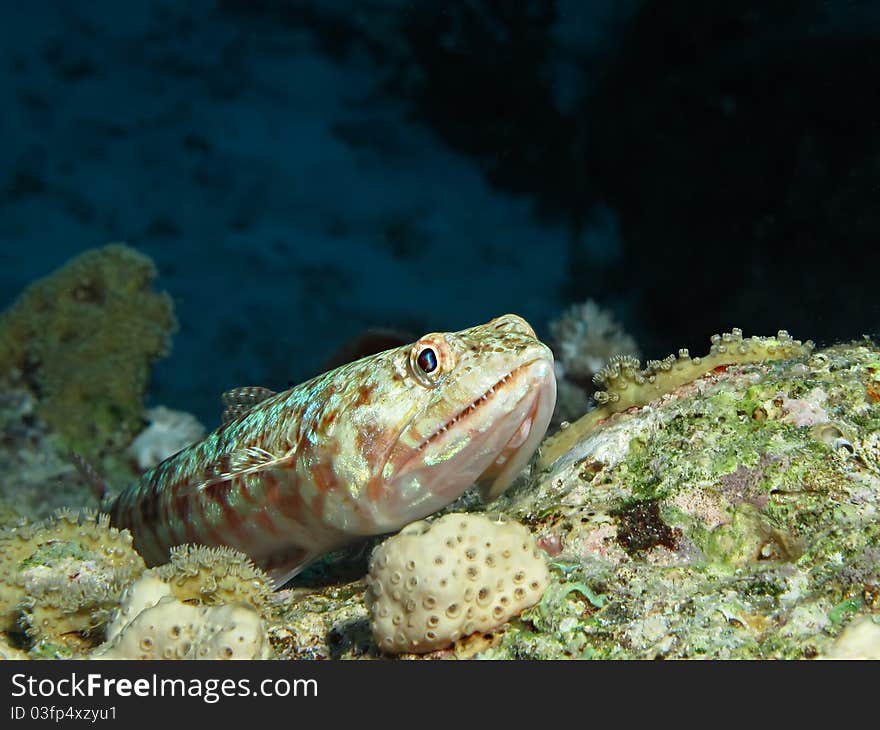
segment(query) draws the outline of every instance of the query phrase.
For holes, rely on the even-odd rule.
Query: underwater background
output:
[[[3,7],[0,134],[0,306],[9,306],[26,286],[87,249],[122,241],[151,257],[158,268],[157,288],[170,292],[179,324],[170,353],[153,368],[147,401],[195,413],[210,429],[218,422],[220,392],[247,383],[282,388],[320,372],[336,350],[369,328],[388,328],[410,339],[431,330],[457,330],[508,311],[521,314],[548,340],[550,323],[571,304],[593,299],[630,333],[644,356],[659,357],[682,346],[701,352],[710,334],[738,325],[748,334],[770,334],[781,328],[824,345],[877,332],[876,249],[880,223],[879,4],[843,1],[700,3],[626,0],[515,2],[240,0],[69,3],[38,0]]]
[[[493,0],[217,0],[72,3],[5,3],[0,18],[0,289],[0,659],[5,658],[693,658],[880,658],[880,310],[876,283],[880,205],[880,3],[867,1]],[[270,395],[344,363],[440,331],[469,346],[450,369],[442,335],[341,370],[305,389]],[[386,520],[377,506],[386,497],[400,507]]]

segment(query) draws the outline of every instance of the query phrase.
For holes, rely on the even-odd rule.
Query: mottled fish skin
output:
[[[120,494],[110,508],[112,525],[131,529],[138,552],[152,565],[166,561],[170,547],[184,543],[229,545],[250,555],[280,586],[315,558],[364,537],[396,530],[447,505],[478,482],[486,499],[499,495],[516,477],[534,452],[549,423],[557,395],[552,355],[524,319],[510,314],[459,332],[427,334],[413,344],[391,349],[332,370],[281,393],[256,388],[236,389],[226,401],[230,420],[201,441],[165,460]]]

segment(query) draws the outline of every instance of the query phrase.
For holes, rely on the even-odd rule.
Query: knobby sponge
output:
[[[147,572],[126,591],[122,605],[107,630],[107,642],[95,651],[91,658],[98,659],[249,659],[268,658],[271,652],[264,622],[254,608],[240,603],[214,606],[197,606],[184,603],[174,597],[170,586],[151,572]]]
[[[534,538],[524,526],[501,515],[451,513],[433,522],[421,521],[411,524],[376,548],[371,557],[368,578],[369,593],[368,604],[374,638],[381,650],[390,653],[412,652],[421,653],[438,649],[474,632],[492,630],[539,601],[548,583],[548,571],[544,553],[538,549]]]

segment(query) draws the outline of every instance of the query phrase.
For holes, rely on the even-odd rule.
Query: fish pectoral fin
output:
[[[273,590],[278,590],[310,564],[319,554],[300,547],[292,547],[270,556],[265,560],[261,562],[272,583]]]
[[[276,394],[276,391],[260,386],[245,386],[232,389],[223,393],[221,398],[224,405],[224,409],[221,420],[224,425],[236,419],[249,411],[255,406],[270,397]]]
[[[295,457],[295,449],[291,449],[284,453],[279,455],[258,447],[249,447],[235,452],[230,457],[228,470],[210,477],[199,484],[198,490],[203,491],[211,486],[243,476],[250,475],[288,465]]]
[[[278,456],[260,447],[252,446],[240,450],[233,453],[230,459],[229,473],[241,473],[256,469],[268,468],[277,464],[283,461],[288,457],[288,453]]]

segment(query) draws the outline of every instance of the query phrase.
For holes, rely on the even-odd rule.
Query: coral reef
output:
[[[543,443],[540,463],[546,467],[564,455],[574,443],[583,438],[600,421],[613,414],[637,405],[643,405],[671,390],[694,380],[702,374],[731,365],[808,356],[813,350],[813,343],[793,339],[785,330],[780,330],[775,337],[751,337],[744,340],[741,329],[734,328],[732,332],[712,335],[709,355],[691,358],[687,349],[680,349],[678,355],[670,355],[662,360],[649,360],[644,370],[636,357],[624,355],[614,357],[593,376],[595,384],[606,389],[595,392],[594,397],[600,407],[590,412],[574,423],[570,424]]]
[[[327,585],[315,585],[284,590],[276,594],[275,599],[278,603],[278,619],[268,628],[276,657],[284,659],[377,658],[380,654],[372,635],[366,604],[367,587],[364,578]]]
[[[265,625],[259,613],[252,607],[241,604],[209,606],[195,606],[184,603],[173,596],[171,586],[151,571],[130,586],[126,592],[117,615],[108,627],[106,643],[96,649],[90,658],[97,659],[249,659],[268,658],[271,652]]]
[[[527,520],[543,541],[552,539],[561,546],[554,560],[552,584],[541,604],[523,614],[524,624],[506,634],[501,645],[486,653],[491,656],[680,657],[813,657],[827,653],[841,630],[851,621],[878,611],[873,596],[880,574],[880,466],[874,446],[880,426],[880,409],[870,394],[880,371],[880,349],[868,341],[829,348],[805,358],[794,343],[787,354],[795,357],[713,369],[695,382],[682,384],[644,409],[631,409],[593,427],[529,489],[519,489],[491,506]],[[799,401],[823,404],[806,419],[791,419]]]
[[[57,435],[51,433],[37,415],[37,401],[31,392],[21,387],[0,387],[0,471],[4,476],[0,481],[0,498],[3,506],[0,512],[0,526],[12,524],[22,519],[41,519],[49,516],[54,509],[75,504],[82,504],[82,484],[72,462],[62,454]]]
[[[19,645],[0,650],[11,656],[26,656],[22,649],[29,646],[29,656],[41,658],[85,655],[106,632],[106,641],[94,654],[106,658],[260,658],[270,655],[266,619],[272,615],[270,580],[244,555],[230,549],[185,545],[174,549],[169,563],[147,571],[141,557],[134,551],[130,533],[110,527],[107,515],[62,511],[40,524],[23,523],[0,531],[0,629],[9,637],[20,636]]]
[[[235,551],[191,546],[176,547],[169,563],[146,572],[126,533],[108,529],[106,519],[63,513],[42,524],[7,527],[0,535],[0,610],[6,635],[0,653],[6,656],[367,658],[417,650],[422,658],[754,658],[875,657],[880,597],[880,348],[868,340],[816,350],[787,337],[743,339],[735,332],[718,338],[706,359],[678,357],[642,369],[620,358],[603,373],[608,401],[556,459],[487,506],[465,498],[455,508],[505,513],[512,520],[499,526],[493,516],[452,514],[414,525],[382,543],[372,555],[370,577],[347,580],[330,571],[305,573],[296,588],[272,594],[265,576]],[[512,551],[548,571],[540,600],[529,608],[513,607],[515,566],[504,568],[510,603],[504,606],[497,582],[488,582],[486,615],[497,605],[512,612],[479,626],[466,610],[480,601],[479,585],[468,586],[468,567],[479,567],[485,575],[503,564],[502,541],[493,530],[518,528]],[[433,610],[429,598],[474,624],[466,627]],[[105,625],[107,641],[93,651]]]
[[[242,603],[261,611],[269,610],[272,587],[270,578],[261,570],[255,566],[248,556],[229,547],[213,547],[186,544],[171,548],[169,562],[154,569],[154,573],[169,584],[172,594],[180,601],[196,602],[202,605],[210,605]]]
[[[95,503],[95,496],[91,487],[87,485],[64,450],[59,436],[49,430],[46,424],[37,416],[38,403],[34,395],[21,385],[14,387],[0,384],[0,474],[4,475],[0,482],[0,526],[12,525],[22,519],[34,521],[47,518],[56,510],[62,508],[78,508]],[[110,477],[113,483],[124,483],[135,475],[125,460],[109,459],[102,460],[102,471]]]
[[[377,548],[371,556],[368,579],[369,593],[368,602],[375,641],[382,650],[391,653],[422,653],[441,648],[475,632],[485,632],[498,627],[540,599],[548,580],[545,556],[537,547],[533,537],[525,527],[500,515],[488,515],[450,513],[433,522],[421,521],[409,525]]]
[[[169,409],[163,405],[145,410],[144,416],[149,423],[148,427],[139,433],[128,447],[127,452],[135,461],[139,469],[143,471],[151,468],[178,451],[203,438],[205,429],[195,416],[185,412]]]
[[[562,370],[561,375],[577,383],[588,384],[612,357],[624,355],[639,358],[638,345],[614,318],[613,313],[601,307],[592,299],[567,307],[560,317],[550,323],[554,354]]]
[[[170,350],[170,335],[176,326],[170,295],[151,289],[157,271],[149,258],[126,246],[117,243],[83,253],[52,274],[30,285],[0,317],[0,373],[25,384],[37,398],[39,416],[62,437],[65,446],[91,457],[105,449],[125,445],[141,427],[143,402],[151,364]]]
[[[569,306],[560,317],[550,323],[557,379],[558,396],[552,424],[557,427],[561,422],[576,419],[588,409],[588,393],[592,392],[591,384],[595,375],[615,356],[639,357],[639,350],[635,341],[614,318],[610,311],[601,307],[593,299]]]
[[[144,571],[144,562],[132,547],[130,533],[109,527],[109,518],[105,515],[60,511],[49,519],[36,524],[23,523],[0,531],[0,630],[11,632],[24,631],[32,643],[63,643],[67,634],[92,632],[105,623],[115,609],[126,586]]]
[[[877,621],[880,601],[880,349],[867,340],[802,355],[795,345],[794,357],[713,368],[694,381],[680,384],[640,409],[629,409],[597,423],[571,446],[569,454],[486,507],[506,513],[525,525],[551,557],[548,586],[540,602],[486,637],[422,655],[426,659],[465,657],[546,659],[565,658],[806,658],[834,656],[846,649],[845,628]],[[269,629],[278,656],[286,658],[376,658],[382,655],[372,635],[366,603],[376,603],[373,591],[357,580],[329,585],[307,585],[277,594],[280,619]],[[858,630],[861,655],[868,655],[873,628]]]

